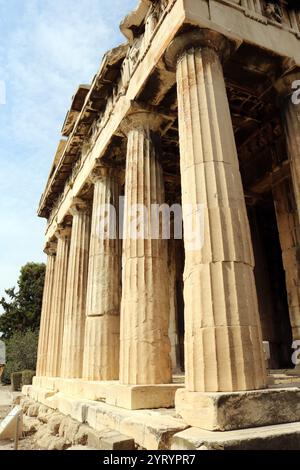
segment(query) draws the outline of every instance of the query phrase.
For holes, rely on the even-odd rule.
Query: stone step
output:
[[[129,410],[121,408],[101,402],[70,397],[60,392],[47,394],[44,389],[33,386],[23,387],[23,392],[29,397],[61,413],[69,416],[80,423],[85,423],[97,431],[102,431],[104,427],[115,430],[123,435],[133,439],[138,446],[150,450],[161,450],[170,448],[170,439],[174,434],[187,428],[188,426],[181,418],[177,417],[174,410],[168,409],[146,410]]]
[[[124,435],[116,431],[105,428],[104,427],[102,431],[98,431],[91,429],[88,432],[88,439],[87,443],[89,447],[95,448],[99,450],[114,450],[116,451],[135,450],[135,444],[134,439]]]
[[[165,450],[170,448],[170,439],[176,433],[188,427],[180,417],[174,417],[175,413],[174,410],[161,409],[157,410],[127,410],[103,403],[93,405],[88,405],[87,410],[86,421],[89,426],[96,430],[100,429],[104,426],[118,431],[122,434],[132,437],[139,446],[148,450]]]
[[[171,440],[171,449],[174,450],[300,450],[300,422],[245,429],[233,431],[217,432],[203,430],[193,427],[187,429],[174,435]]]

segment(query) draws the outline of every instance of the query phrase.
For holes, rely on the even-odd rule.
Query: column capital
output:
[[[131,130],[138,129],[148,129],[156,133],[164,134],[166,129],[172,123],[174,119],[171,115],[164,114],[155,108],[151,106],[147,106],[141,105],[136,102],[132,102],[131,108],[130,110],[123,120],[120,126],[121,133],[128,134]]]
[[[190,49],[209,49],[216,52],[215,53],[219,56],[221,60],[226,60],[240,44],[237,40],[231,40],[219,32],[208,29],[200,29],[198,28],[189,32],[181,34],[174,38],[168,47],[165,54],[165,61],[166,65],[169,70],[175,71],[178,62],[184,53]]]
[[[56,255],[57,247],[57,241],[49,241],[51,242],[47,242],[44,249],[44,253],[48,255],[49,256],[54,256]]]
[[[78,214],[81,213],[90,213],[91,211],[91,205],[89,202],[89,201],[81,199],[81,198],[76,197],[74,198],[73,198],[71,206],[68,212],[73,216]]]
[[[64,224],[58,224],[57,230],[55,234],[56,238],[59,239],[66,238],[70,238],[71,236],[72,229],[71,227]]]
[[[118,182],[120,178],[120,170],[117,168],[100,164],[97,164],[93,169],[89,175],[89,179],[92,184],[94,184],[98,181],[104,180],[107,178],[115,178]]]
[[[300,71],[298,70],[294,70],[284,75],[278,80],[277,81],[274,86],[279,95],[283,98],[290,96],[291,96],[300,85]],[[298,84],[295,83],[298,82]]]

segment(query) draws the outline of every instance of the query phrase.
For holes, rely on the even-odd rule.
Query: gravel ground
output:
[[[0,423],[4,419],[12,407],[12,395],[10,390],[10,386],[6,386],[0,385]],[[20,440],[18,445],[19,450],[31,450],[35,449],[33,440],[32,435],[28,437]],[[14,450],[14,442],[8,441],[0,441],[0,451],[9,450]]]

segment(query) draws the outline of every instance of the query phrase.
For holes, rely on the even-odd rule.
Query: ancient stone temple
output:
[[[45,250],[48,256],[38,355],[37,377],[23,391],[35,400],[97,430],[104,426],[130,437],[142,448],[226,448],[263,446],[300,448],[300,388],[292,359],[300,337],[300,91],[300,10],[287,1],[247,0],[142,0],[120,25],[125,43],[106,53],[91,85],[80,85],[74,95],[62,129],[62,136],[37,213],[47,219]],[[154,223],[140,214],[152,212],[152,207],[169,208],[170,236],[162,236],[162,219],[160,210],[157,236],[153,236]],[[182,207],[182,225],[179,221],[174,208]],[[132,236],[132,230],[142,228],[143,236]],[[134,221],[134,211],[140,211],[138,221]],[[202,221],[194,230],[191,221]],[[200,239],[192,244],[191,234]]]

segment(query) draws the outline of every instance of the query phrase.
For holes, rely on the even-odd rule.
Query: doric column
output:
[[[94,190],[90,247],[88,276],[85,341],[84,352],[83,377],[88,380],[115,380],[119,378],[119,345],[120,323],[120,292],[121,288],[120,259],[120,246],[118,228],[118,215],[120,184],[115,169],[103,167],[99,167],[94,170],[91,178],[94,184]]]
[[[300,72],[287,74],[277,82],[276,87],[281,99],[281,109],[287,144],[292,179],[299,221],[300,223],[300,93],[295,91],[300,88]]]
[[[52,310],[52,300],[56,253],[56,243],[50,241],[47,245],[44,251],[47,255],[47,259],[43,297],[41,318],[38,347],[37,364],[37,376],[45,376],[47,369],[48,347],[48,340],[50,321]]]
[[[266,387],[266,379],[261,332],[253,271],[254,263],[251,240],[237,153],[222,67],[220,59],[230,51],[228,42],[221,34],[206,29],[177,37],[167,51],[166,60],[170,67],[176,65],[178,97],[182,195],[185,247],[184,293],[185,309],[185,358],[186,390],[192,392],[207,392],[252,390]],[[191,221],[203,223],[194,234]],[[202,227],[204,233],[203,240],[198,235]]]
[[[82,378],[82,372],[84,343],[85,321],[86,295],[88,268],[88,258],[90,238],[90,222],[91,220],[89,203],[80,199],[75,199],[69,211],[73,218],[67,280],[63,343],[61,376],[68,378]]]
[[[292,330],[293,340],[300,340],[300,267],[299,263],[300,249],[300,233],[299,220],[292,187],[290,180],[285,180],[273,187],[273,194],[276,213],[278,230],[281,244],[283,265],[285,272],[287,296],[288,300],[290,321]]]
[[[178,333],[177,310],[176,285],[177,279],[176,254],[176,243],[173,237],[168,241],[168,257],[169,279],[169,331],[168,333],[170,341],[171,349],[171,353],[170,353],[172,364],[172,370],[175,374],[180,370],[179,357],[179,348]]]
[[[54,281],[52,299],[52,307],[49,330],[48,352],[47,369],[47,376],[57,377],[60,376],[61,367],[62,347],[65,309],[66,291],[69,252],[71,231],[70,227],[62,227],[57,230],[56,236],[58,240],[57,245],[57,252],[55,266]]]
[[[160,126],[160,120],[156,114],[144,112],[134,112],[125,120],[124,127],[128,140],[127,149],[123,243],[122,272],[121,330],[120,335],[120,383],[124,385],[159,384],[171,383],[170,341],[168,336],[169,316],[168,273],[166,240],[152,238],[151,204],[164,204],[164,186],[162,170],[159,160],[159,144],[158,133]]]

